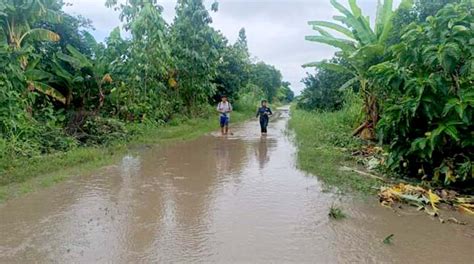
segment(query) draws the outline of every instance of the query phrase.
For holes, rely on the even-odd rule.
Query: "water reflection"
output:
[[[255,145],[255,154],[259,164],[259,169],[264,169],[266,164],[270,161],[269,149],[269,145],[271,146],[275,144],[276,142],[277,141],[271,138],[267,138],[266,136],[262,136]]]
[[[145,186],[151,182],[155,183],[153,187],[140,196],[135,197],[137,207],[132,214],[141,216],[134,223],[136,227],[129,226],[128,230],[143,230],[129,237],[132,248],[139,248],[143,250],[139,253],[144,261],[161,262],[185,261],[202,259],[213,251],[208,240],[212,224],[213,203],[216,196],[221,195],[226,182],[238,182],[242,168],[248,159],[247,155],[246,146],[240,139],[232,140],[207,136],[194,141],[167,147],[155,149],[142,155],[142,161],[140,180]],[[146,213],[146,208],[151,206],[150,214]],[[140,201],[154,201],[150,203],[141,204]]]
[[[216,141],[215,150],[217,171],[222,175],[228,174],[226,173],[230,171],[231,171],[232,162],[231,157],[231,142],[227,140],[224,138],[218,138]]]
[[[240,139],[228,140],[224,138],[220,138],[214,141],[214,146],[216,158],[216,167],[219,175],[228,175],[225,177],[229,177],[229,175],[235,175],[243,169],[245,163],[248,159],[246,149],[246,145],[244,141]]]

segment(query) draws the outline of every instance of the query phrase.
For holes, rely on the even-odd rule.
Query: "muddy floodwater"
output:
[[[331,192],[314,176],[306,174],[296,168],[296,149],[287,127],[289,111],[282,109],[270,124],[268,137],[260,137],[257,121],[251,121],[232,128],[234,135],[226,137],[211,133],[196,140],[159,147],[144,148],[137,153],[124,156],[121,162],[88,175],[72,177],[70,180],[0,205],[0,263],[286,263],[474,263],[474,222],[466,216],[456,215],[459,220],[467,221],[467,225],[441,224],[438,220],[413,210],[404,210],[397,213],[379,206],[375,198],[356,198]],[[328,219],[329,208],[334,203],[341,205],[348,217],[340,222]],[[381,242],[389,234],[394,234],[391,246]]]

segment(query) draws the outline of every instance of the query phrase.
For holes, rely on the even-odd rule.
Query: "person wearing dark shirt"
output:
[[[267,106],[267,102],[266,100],[262,100],[261,105],[262,106],[258,108],[256,116],[257,118],[260,117],[260,122],[262,136],[267,134],[267,127],[269,122],[269,118],[272,114],[272,113],[271,109]]]

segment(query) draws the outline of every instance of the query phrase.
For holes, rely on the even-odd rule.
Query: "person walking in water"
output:
[[[260,122],[262,136],[267,134],[267,127],[269,122],[269,118],[272,114],[272,113],[271,109],[267,106],[267,102],[266,100],[262,100],[261,105],[262,106],[258,108],[256,116],[257,118],[260,117]]]
[[[227,135],[229,131],[230,113],[233,109],[232,110],[232,106],[228,100],[227,96],[223,95],[221,98],[221,103],[220,101],[217,107],[217,110],[220,114],[219,118],[220,122],[221,131],[222,135]]]

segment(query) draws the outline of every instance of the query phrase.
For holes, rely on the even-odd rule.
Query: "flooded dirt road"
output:
[[[55,186],[0,205],[0,263],[281,263],[474,263],[474,223],[467,218],[469,225],[442,224],[422,213],[406,212],[398,214],[379,206],[375,199],[357,199],[345,196],[341,202],[336,194],[324,192],[324,187],[316,178],[298,170],[295,164],[295,147],[287,134],[288,112],[282,110],[282,115],[270,124],[268,137],[260,137],[256,120],[233,128],[234,135],[226,138],[211,134],[192,141],[144,150],[138,154],[125,156],[120,163],[86,176],[76,177]],[[334,203],[342,204],[348,218],[341,221],[328,220],[329,207]],[[393,245],[382,244],[383,238],[394,233]]]

